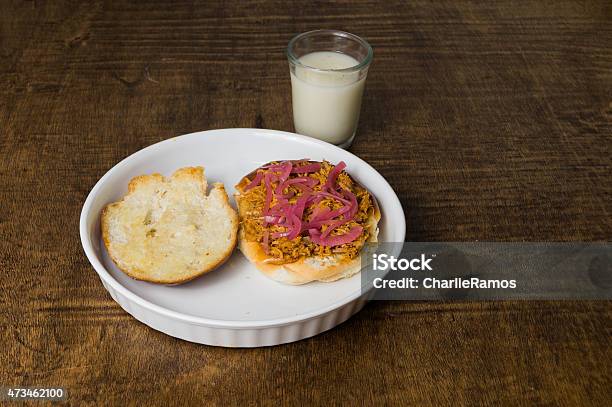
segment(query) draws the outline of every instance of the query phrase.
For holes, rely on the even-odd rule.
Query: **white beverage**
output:
[[[298,133],[317,138],[338,145],[348,145],[355,133],[359,117],[361,103],[365,82],[365,75],[360,78],[360,71],[320,71],[307,68],[309,67],[324,70],[343,69],[353,67],[360,63],[354,58],[344,53],[325,51],[308,53],[298,59],[303,66],[296,65],[295,72],[291,72],[292,93],[294,124]]]

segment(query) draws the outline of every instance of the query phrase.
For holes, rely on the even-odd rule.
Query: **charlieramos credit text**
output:
[[[441,278],[430,276],[419,275],[418,277],[409,277],[397,278],[397,275],[393,275],[393,279],[388,279],[384,277],[376,277],[372,281],[374,288],[411,288],[416,289],[420,288],[445,289],[513,289],[517,287],[516,280],[498,279],[483,279],[476,277],[465,278],[461,277]],[[409,271],[417,271],[423,273],[434,272],[435,262],[435,255],[429,256],[423,254],[419,257],[409,259],[403,258],[397,258],[391,255],[378,253],[372,255],[372,268],[374,272]]]

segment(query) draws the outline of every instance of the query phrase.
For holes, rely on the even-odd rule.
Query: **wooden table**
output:
[[[366,37],[375,49],[358,136],[350,151],[367,160],[387,178],[401,199],[407,216],[408,241],[609,241],[612,236],[612,8],[608,2],[467,2],[419,0],[328,4],[324,2],[172,2],[18,1],[0,3],[0,192],[1,314],[0,386],[66,386],[72,404],[253,404],[576,405],[609,405],[612,386],[612,308],[610,302],[375,302],[340,327],[314,338],[279,347],[245,350],[206,347],[170,338],[135,321],[110,298],[83,254],[78,237],[79,211],[90,188],[115,162],[152,143],[184,133],[213,128],[252,127],[292,130],[289,75],[283,49],[293,34],[317,28],[340,28]]]

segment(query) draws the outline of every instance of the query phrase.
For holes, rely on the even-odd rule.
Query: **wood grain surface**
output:
[[[0,386],[65,386],[72,405],[384,405],[610,405],[612,384],[612,307],[610,302],[376,302],[336,329],[311,339],[279,347],[244,350],[213,348],[173,339],[136,322],[110,298],[82,252],[78,235],[79,211],[92,185],[119,160],[152,143],[188,132],[224,127],[259,127],[292,131],[289,75],[283,49],[294,34],[316,28],[338,28],[364,36],[375,48],[358,135],[351,151],[369,162],[386,177],[401,199],[407,216],[408,241],[611,241],[612,228],[612,6],[609,1],[497,2],[436,1],[196,2],[13,1],[0,1],[0,339]]]

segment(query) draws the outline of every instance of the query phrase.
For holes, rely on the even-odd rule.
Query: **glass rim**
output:
[[[295,36],[291,39],[287,47],[286,52],[289,62],[295,65],[312,70],[320,72],[351,72],[358,71],[369,65],[373,58],[373,50],[369,43],[362,38],[354,34],[340,30],[326,29],[319,29],[302,33]],[[359,43],[367,50],[367,54],[364,60],[354,66],[340,69],[325,69],[313,67],[300,62],[293,52],[293,49],[296,42],[301,39],[308,36],[316,35],[317,34],[328,34],[332,36],[337,36],[349,38]]]

